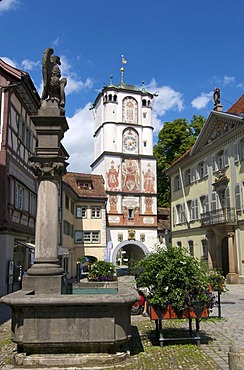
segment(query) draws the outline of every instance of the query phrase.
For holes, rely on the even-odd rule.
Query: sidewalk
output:
[[[229,291],[221,295],[221,301],[222,319],[212,323],[211,320],[201,321],[201,330],[207,333],[207,335],[214,339],[208,343],[201,346],[204,351],[213,358],[218,365],[224,370],[228,370],[228,352],[231,345],[235,343],[240,343],[244,346],[244,284],[240,284],[236,285],[226,285]],[[213,314],[210,316],[217,315],[217,309],[215,307]]]
[[[224,370],[228,370],[228,353],[230,346],[234,343],[242,343],[244,346],[244,284],[237,285],[228,285],[227,287],[229,291],[221,295],[221,300],[222,320],[202,320],[200,327],[201,334],[204,338],[203,343],[200,348],[216,362],[216,368]],[[1,346],[4,342],[4,346],[0,352],[0,369],[7,370],[15,368],[6,364],[5,359],[11,355],[16,346],[10,342],[10,320],[6,321],[10,316],[10,308],[0,303],[0,338]],[[133,286],[134,282],[133,277],[127,276],[120,276],[120,284]],[[132,317],[132,324],[135,319],[138,319],[146,324],[151,319],[139,316],[135,317]],[[215,307],[210,317],[213,317],[218,315],[217,307],[216,309]],[[182,320],[182,324],[180,321],[180,326],[184,327],[188,327],[188,323]],[[202,370],[208,370],[203,364]],[[180,367],[176,367],[175,369],[180,369]],[[153,369],[146,369],[149,370],[155,370]]]

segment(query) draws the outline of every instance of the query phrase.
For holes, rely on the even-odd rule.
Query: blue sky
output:
[[[91,1],[79,0],[60,1],[41,0],[0,0],[1,41],[0,57],[9,63],[29,73],[40,93],[42,82],[41,61],[44,48],[53,47],[55,54],[61,56],[62,68],[62,75],[68,78],[66,108],[66,114],[70,129],[65,135],[63,142],[70,155],[68,171],[90,172],[90,165],[93,160],[93,120],[92,113],[88,108],[112,75],[114,84],[120,83],[121,53],[127,61],[125,67],[125,82],[140,87],[143,80],[150,92],[158,92],[158,96],[155,100],[153,120],[155,140],[160,129],[166,121],[171,121],[177,118],[186,118],[189,122],[194,114],[207,117],[213,106],[212,96],[215,87],[220,87],[223,110],[227,110],[244,92],[244,44],[243,40],[244,26],[244,0],[222,0],[218,2],[211,0],[122,0],[95,0]]]

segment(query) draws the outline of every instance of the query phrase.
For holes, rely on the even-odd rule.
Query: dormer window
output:
[[[78,180],[77,183],[77,185],[79,189],[88,190],[92,190],[93,188],[92,181],[88,181]]]

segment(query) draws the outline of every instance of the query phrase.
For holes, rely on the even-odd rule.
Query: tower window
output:
[[[142,106],[144,106],[145,108],[146,104],[146,100],[144,98],[142,101]]]
[[[109,101],[112,101],[112,94],[109,94]]]
[[[122,118],[123,122],[132,123],[137,124],[138,103],[134,98],[130,97],[126,97],[123,101],[123,116]]]
[[[115,94],[113,99],[115,103],[117,100],[117,95],[116,96]]]

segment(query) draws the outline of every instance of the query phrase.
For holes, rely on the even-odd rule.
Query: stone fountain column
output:
[[[68,127],[64,112],[64,106],[65,98],[63,89],[66,83],[65,79],[59,80],[59,57],[52,55],[54,49],[48,48],[43,53],[43,69],[44,87],[40,109],[37,116],[32,117],[37,133],[38,140],[34,156],[30,157],[30,166],[39,181],[36,227],[35,258],[34,265],[27,271],[28,275],[23,278],[22,290],[10,294],[0,298],[0,301],[12,307],[12,339],[17,345],[17,352],[13,360],[14,364],[25,369],[30,368],[49,367],[58,366],[64,370],[65,366],[75,368],[82,365],[112,364],[126,358],[127,354],[126,347],[131,334],[131,305],[139,299],[137,291],[118,284],[117,294],[83,294],[79,295],[67,294],[63,288],[63,270],[59,264],[57,251],[58,245],[59,186],[61,177],[66,172],[68,154],[61,143],[64,134]]]
[[[37,116],[32,117],[37,132],[38,142],[36,149],[35,156],[30,158],[30,166],[37,177],[39,182],[38,195],[36,225],[35,254],[35,260],[34,264],[27,272],[28,276],[24,277],[23,282],[23,290],[35,290],[36,293],[44,293],[61,294],[62,288],[62,278],[63,270],[59,264],[57,250],[58,246],[59,208],[59,186],[61,177],[65,172],[67,164],[65,161],[68,155],[61,143],[64,133],[69,128],[66,119],[62,114],[56,101],[48,100],[50,101],[43,101]]]

